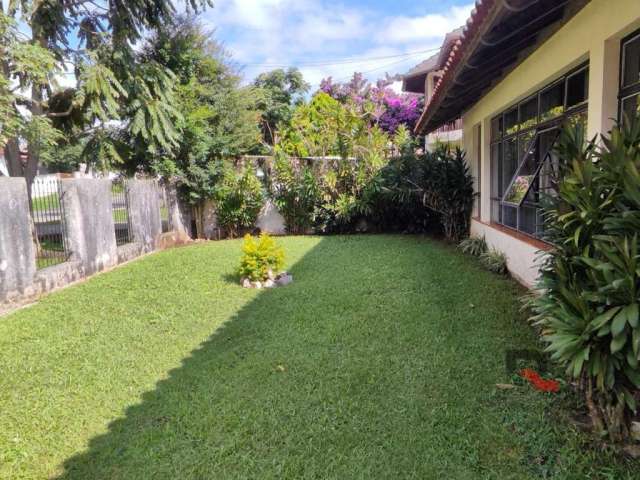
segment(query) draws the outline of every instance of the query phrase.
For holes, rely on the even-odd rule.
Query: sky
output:
[[[445,34],[465,23],[473,6],[472,0],[289,0],[215,0],[215,7],[202,13],[202,21],[208,28],[215,29],[215,37],[222,42],[242,71],[246,83],[262,72],[286,66],[298,66],[314,90],[322,79],[331,75],[335,81],[347,81],[354,71],[362,72],[371,80],[384,77],[385,71],[392,75],[405,73],[416,64],[432,55],[441,44]]]

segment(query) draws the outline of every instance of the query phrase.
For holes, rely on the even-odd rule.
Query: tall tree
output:
[[[4,148],[11,176],[25,176],[29,187],[48,148],[57,141],[58,132],[65,131],[85,140],[84,156],[90,161],[103,163],[120,162],[123,144],[117,134],[125,133],[137,141],[137,146],[152,153],[169,150],[175,147],[178,135],[172,125],[179,115],[173,105],[173,73],[155,62],[141,63],[134,47],[142,38],[144,32],[173,22],[176,13],[174,2],[170,0],[109,0],[97,2],[93,0],[10,0],[6,5],[0,0],[0,65],[4,78],[0,83],[0,113],[6,113],[6,121],[1,125],[0,146]],[[73,75],[76,84],[71,88],[60,90],[57,80],[60,75]],[[187,10],[193,11],[211,5],[211,0],[188,0],[185,4]],[[19,146],[27,146],[27,161],[20,162]]]
[[[271,146],[276,145],[278,130],[281,125],[286,125],[291,121],[294,109],[304,101],[304,95],[310,90],[310,85],[305,81],[301,72],[296,68],[289,68],[288,70],[278,69],[260,75],[254,80],[254,85],[263,91],[262,99],[258,106],[262,113],[261,127],[265,144]]]
[[[178,18],[175,25],[159,28],[142,49],[142,55],[146,61],[154,62],[168,68],[176,78],[176,107],[180,114],[178,125],[182,133],[177,146],[170,155],[147,156],[139,162],[152,161],[150,168],[165,175],[177,177],[188,200],[201,212],[202,201],[216,197],[222,181],[231,178],[229,167],[230,160],[247,153],[260,144],[259,113],[257,106],[260,91],[252,86],[241,86],[239,76],[232,65],[229,56],[212,35],[204,30],[195,17]]]

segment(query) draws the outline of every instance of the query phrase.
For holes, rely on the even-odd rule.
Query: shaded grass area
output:
[[[535,336],[523,319],[516,298],[523,292],[510,281],[483,271],[474,261],[437,242],[416,237],[390,236],[302,237],[281,239],[296,282],[284,288],[260,292],[240,288],[234,281],[240,241],[216,242],[159,253],[51,296],[35,306],[0,320],[0,478],[122,479],[333,478],[449,478],[454,479],[587,478],[635,478],[636,470],[606,451],[589,449],[585,437],[573,431],[564,420],[567,399],[540,394],[524,386],[502,392],[494,384],[511,381],[503,363],[506,350],[536,348]]]

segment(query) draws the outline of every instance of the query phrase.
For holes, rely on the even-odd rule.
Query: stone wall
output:
[[[60,181],[60,201],[63,217],[55,226],[57,234],[63,233],[68,260],[56,265],[37,270],[37,254],[32,233],[33,225],[30,213],[26,184],[23,178],[0,177],[0,307],[0,311],[5,310],[14,302],[21,302],[37,298],[40,294],[54,290],[157,249],[189,242],[189,218],[185,208],[180,204],[175,188],[167,187],[167,206],[170,231],[162,234],[161,206],[158,183],[151,180],[131,180],[126,183],[132,242],[120,246],[116,246],[116,241],[110,180],[97,179],[65,179]]]
[[[116,265],[118,260],[111,195],[111,184],[109,180],[93,179],[70,179],[62,181],[62,201],[67,231],[67,242],[71,259],[82,263],[83,275],[89,275]]]
[[[23,178],[16,178],[0,177],[0,299],[12,299],[26,294],[30,294],[34,277],[36,270],[35,253],[26,184]]]

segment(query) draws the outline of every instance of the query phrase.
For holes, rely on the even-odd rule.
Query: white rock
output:
[[[276,277],[272,269],[268,269],[267,274],[267,278],[270,280],[274,280]]]
[[[267,279],[264,284],[264,287],[267,288],[271,288],[275,287],[275,282],[271,279]]]
[[[293,282],[293,278],[289,273],[285,273],[281,275],[276,279],[276,284],[280,286],[284,286],[289,284]]]
[[[244,288],[251,288],[252,285],[250,280],[247,278],[242,278],[241,283]]]
[[[254,282],[253,283],[254,288],[258,289],[262,289],[263,287],[263,286],[262,282],[258,281]]]

